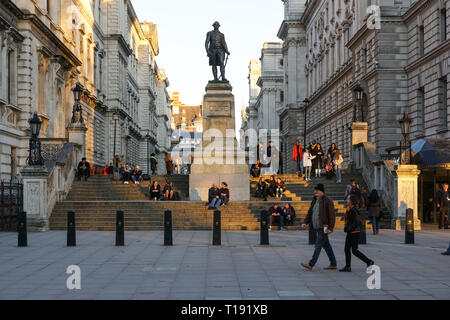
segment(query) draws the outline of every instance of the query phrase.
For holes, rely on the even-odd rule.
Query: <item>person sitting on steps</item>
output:
[[[161,187],[158,182],[158,181],[155,180],[150,186],[150,199],[154,199],[156,201],[160,199],[161,193]]]
[[[295,219],[296,213],[294,208],[288,203],[286,203],[284,208],[283,209],[284,216],[287,224],[293,225]]]
[[[223,205],[227,205],[229,201],[230,197],[230,192],[228,188],[228,184],[226,182],[222,182],[222,185],[220,191],[219,189],[219,194],[222,206]]]
[[[257,163],[252,165],[251,167],[250,174],[253,176],[251,177],[258,178],[260,176],[261,172],[262,165],[259,159],[258,161],[257,159]]]
[[[141,184],[139,183],[143,180],[142,171],[139,166],[136,166],[134,170],[132,171],[132,175],[131,177],[134,184]]]
[[[262,177],[261,177],[257,185],[257,189],[255,195],[256,198],[262,198],[265,200],[263,201],[267,201],[268,191],[268,186],[264,178]]]
[[[287,230],[284,226],[285,222],[285,218],[283,210],[280,208],[278,204],[276,204],[270,208],[269,211],[270,216],[269,229],[271,232],[273,223],[279,221],[281,231],[287,231]]]
[[[208,208],[209,210],[214,209],[219,207],[221,203],[220,196],[220,190],[217,186],[217,184],[213,184],[208,193],[208,200],[209,206]]]
[[[89,162],[86,161],[86,158],[82,158],[82,161],[78,164],[77,169],[77,176],[79,181],[80,181],[82,176],[84,176],[85,182],[90,176],[90,166]]]
[[[271,175],[269,179],[268,186],[268,195],[272,196],[270,197],[275,197],[276,193],[276,188],[277,190],[276,183],[275,175]]]
[[[285,187],[284,183],[281,178],[277,178],[277,180],[275,186],[275,190],[276,196],[277,198],[281,198],[284,191],[285,191]]]
[[[123,175],[122,173],[123,179],[123,183],[128,185],[131,178],[132,170],[127,162],[123,170]]]

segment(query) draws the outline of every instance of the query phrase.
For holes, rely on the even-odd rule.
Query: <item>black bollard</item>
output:
[[[219,210],[215,210],[214,212],[214,216],[213,223],[214,223],[213,228],[213,245],[221,246],[221,213]]]
[[[267,210],[263,210],[261,211],[260,224],[260,245],[269,245],[269,239],[268,224],[268,220],[269,214]]]
[[[405,230],[405,244],[413,244],[415,243],[414,232],[414,214],[413,209],[407,209],[406,211]]]
[[[18,228],[18,247],[27,247],[27,219],[26,212],[22,211],[19,213]]]
[[[361,225],[361,230],[358,242],[358,244],[367,244],[366,229],[366,223],[367,211],[360,209],[360,216],[362,220]]]
[[[76,245],[76,231],[75,216],[75,212],[73,211],[69,211],[67,215],[67,246],[70,247],[75,247]]]
[[[116,246],[124,246],[124,213],[122,210],[118,210],[116,216]]]
[[[316,233],[315,233],[311,222],[309,225],[309,242],[308,240],[309,245],[314,245],[316,241]]]
[[[172,228],[172,211],[168,210],[166,210],[164,216],[164,245],[167,246],[171,246],[173,245]]]

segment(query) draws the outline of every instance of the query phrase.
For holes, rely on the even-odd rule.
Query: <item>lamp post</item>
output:
[[[147,142],[147,174],[150,175],[150,155],[149,151],[150,147],[150,142],[151,136],[149,134],[149,130],[147,134],[145,137],[145,138]]]
[[[408,112],[404,112],[404,114],[403,118],[399,120],[400,128],[401,126],[402,135],[402,139],[400,147],[400,164],[405,165],[409,165],[411,162],[411,149],[409,135],[410,134],[411,120],[408,116]]]
[[[305,107],[304,108],[304,143],[303,148],[306,149],[306,133],[307,117],[307,109],[309,102],[310,101],[306,98],[303,102]]]
[[[73,107],[73,113],[71,122],[74,123],[83,123],[82,111],[82,107],[80,103],[82,92],[83,94],[83,89],[79,83],[78,82],[73,90],[74,99],[75,103]]]
[[[31,130],[30,146],[29,151],[28,166],[43,166],[44,164],[41,152],[41,145],[40,141],[38,137],[40,132],[42,122],[38,116],[35,112],[33,116],[29,121],[30,126]]]
[[[361,109],[361,105],[363,93],[363,90],[360,85],[357,85],[354,89],[354,95],[356,103],[354,111],[354,117],[353,122],[363,122]]]
[[[112,118],[114,122],[114,138],[113,155],[113,159],[115,159],[116,155],[116,142],[117,122],[119,119],[119,115],[116,109],[116,112],[113,113],[113,117]]]

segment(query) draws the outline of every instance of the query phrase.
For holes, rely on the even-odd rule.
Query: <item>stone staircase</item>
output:
[[[275,176],[280,178],[284,181],[286,190],[281,199],[283,201],[312,201],[315,186],[320,183],[324,184],[326,194],[335,201],[343,201],[345,195],[346,187],[350,180],[356,176],[344,173],[342,176],[343,184],[337,184],[334,178],[329,180],[323,176],[321,177],[314,178],[310,181],[306,181],[294,174],[283,174]],[[256,186],[259,179],[251,177],[251,194],[253,201],[258,199],[253,197],[256,191]],[[262,176],[267,180],[271,177],[269,176]],[[364,185],[361,180],[356,182],[363,185]]]
[[[170,175],[172,176],[154,175],[151,176],[151,181],[143,181],[138,185],[133,184],[131,180],[127,186],[121,181],[116,181],[111,178],[111,176],[103,175],[94,175],[89,178],[86,183],[83,179],[80,181],[74,181],[72,188],[68,195],[66,201],[120,201],[144,201],[149,200],[149,185],[156,179],[161,186],[162,190],[167,180],[173,182],[175,191],[179,192],[181,200],[188,200],[189,196],[189,177],[185,175]]]
[[[123,210],[125,214],[125,231],[162,230],[165,210],[171,210],[173,218],[173,229],[178,230],[212,230],[213,210],[209,210],[205,202],[181,201],[150,201],[148,191],[150,181],[145,181],[138,185],[131,184],[125,185],[121,182],[112,180],[109,176],[93,176],[87,181],[75,181],[71,190],[66,200],[56,204],[50,219],[50,230],[65,230],[67,225],[67,212],[73,209],[76,213],[76,222],[77,230],[94,231],[115,231],[115,218],[117,210]],[[243,230],[255,231],[260,229],[260,214],[263,209],[267,209],[275,203],[282,205],[288,200],[296,211],[297,217],[294,225],[288,226],[288,230],[299,230],[309,208],[312,197],[314,187],[322,177],[309,183],[294,175],[283,175],[282,178],[287,184],[288,191],[283,199],[270,199],[266,202],[254,199],[244,202],[232,202],[220,208],[222,216],[222,230],[238,231]],[[333,197],[339,195],[338,201],[334,202],[337,214],[336,230],[342,230],[344,226],[343,217],[345,210],[345,203],[343,199],[345,188],[345,184],[333,186],[334,181],[324,181],[326,190],[329,189]],[[180,193],[182,200],[187,200],[189,192],[189,176],[152,176],[152,180],[156,179],[161,185],[168,179],[173,182],[176,190]],[[251,179],[251,187],[253,194],[255,181]],[[274,230],[278,229],[275,225]]]

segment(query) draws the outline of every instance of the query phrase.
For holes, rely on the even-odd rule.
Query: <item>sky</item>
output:
[[[264,42],[282,42],[276,35],[282,22],[284,13],[282,0],[131,0],[140,21],[149,21],[157,24],[160,54],[157,58],[158,66],[166,71],[170,83],[169,92],[179,91],[181,102],[188,105],[200,105],[207,82],[213,78],[205,48],[206,33],[213,29],[212,24],[217,20],[221,25],[220,31],[224,34],[231,54],[229,58],[226,70],[226,77],[232,86],[235,99],[237,125],[240,125],[240,114],[242,106],[248,106],[248,66],[251,59],[259,59]]]

